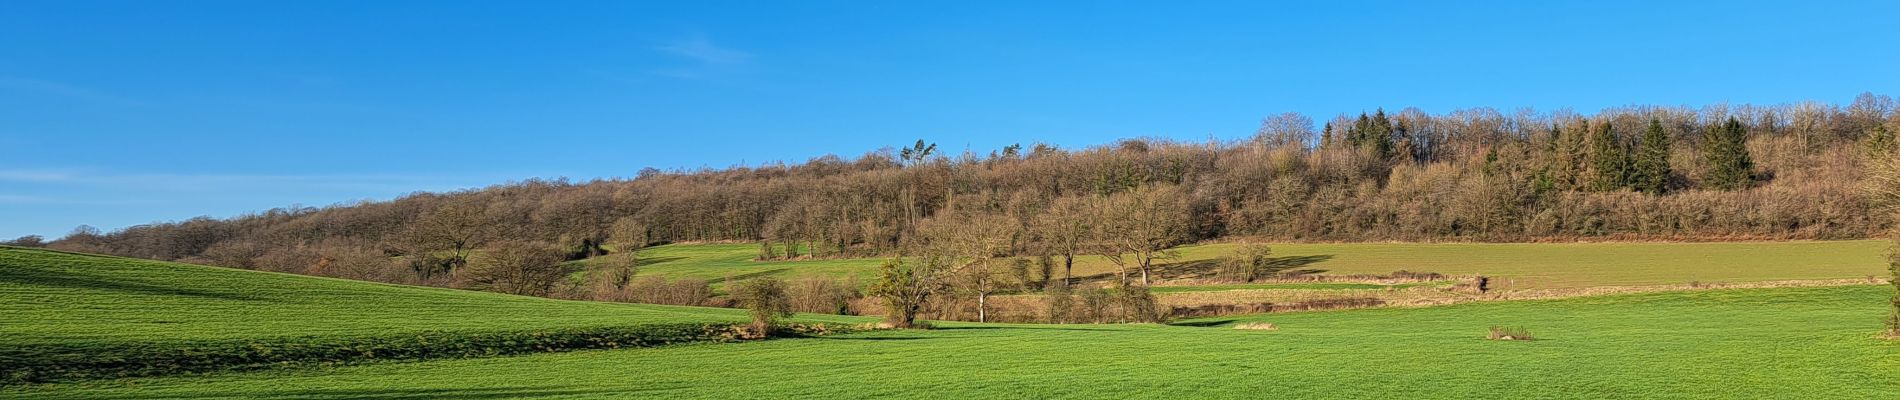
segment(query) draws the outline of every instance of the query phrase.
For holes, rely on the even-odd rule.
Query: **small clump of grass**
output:
[[[1505,327],[1493,326],[1489,328],[1489,333],[1486,339],[1493,340],[1520,341],[1524,341],[1535,340],[1527,328],[1517,327]]]
[[[1235,325],[1232,329],[1243,330],[1279,330],[1276,324],[1264,322],[1252,322],[1248,323],[1243,323]]]

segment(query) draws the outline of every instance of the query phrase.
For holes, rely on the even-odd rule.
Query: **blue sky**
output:
[[[223,217],[292,204],[319,205],[479,186],[532,177],[630,177],[643,168],[699,168],[859,153],[925,138],[951,150],[984,152],[1013,143],[1047,142],[1072,147],[1145,136],[1198,140],[1246,137],[1266,115],[1295,110],[1315,117],[1412,106],[1434,113],[1477,107],[1595,110],[1628,104],[1778,103],[1811,100],[1845,103],[1862,91],[1900,95],[1900,31],[1895,29],[1896,2],[1735,2],[1722,4],[1627,2],[1328,2],[1324,5],[1256,2],[1100,2],[1024,5],[1007,2],[798,2],[10,1],[0,2],[0,238],[39,233],[53,238],[82,223],[106,229],[204,215]]]

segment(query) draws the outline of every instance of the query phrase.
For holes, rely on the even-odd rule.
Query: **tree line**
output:
[[[995,269],[995,255],[1050,256],[1065,270],[1075,254],[1103,254],[1121,268],[1123,281],[1139,283],[1172,245],[1227,237],[1298,241],[1454,241],[1824,239],[1868,238],[1882,234],[1890,222],[1873,211],[1882,198],[1860,190],[1869,160],[1891,152],[1900,118],[1890,97],[1862,94],[1850,104],[1716,105],[1701,107],[1630,106],[1595,113],[1513,111],[1478,108],[1433,115],[1414,109],[1343,115],[1321,122],[1291,112],[1266,118],[1254,136],[1236,141],[1187,142],[1138,138],[1074,150],[1039,144],[948,155],[926,140],[849,159],[828,155],[800,163],[679,171],[642,170],[635,178],[579,182],[537,179],[447,193],[416,193],[388,201],[282,208],[225,219],[202,217],[102,232],[84,226],[57,240],[19,239],[65,250],[396,282],[466,286],[535,293],[550,279],[560,271],[474,280],[457,271],[495,270],[472,254],[494,250],[517,263],[583,259],[642,246],[685,241],[761,242],[761,259],[886,256],[936,251],[937,267]]]

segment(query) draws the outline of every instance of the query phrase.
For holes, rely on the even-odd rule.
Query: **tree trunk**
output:
[[[1065,283],[1072,286],[1074,283],[1072,274],[1074,255],[1072,254],[1064,254],[1065,264]]]
[[[1140,271],[1141,275],[1142,283],[1144,287],[1150,286],[1149,269],[1149,263],[1144,261],[1140,266]]]
[[[979,307],[978,311],[979,315],[979,322],[987,322],[987,292],[979,291],[978,296]]]

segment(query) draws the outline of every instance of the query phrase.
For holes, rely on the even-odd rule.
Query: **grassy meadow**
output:
[[[670,306],[579,302],[446,289],[415,287],[104,256],[9,248],[0,251],[0,312],[9,317],[0,326],[0,336],[5,344],[237,339],[295,336],[386,334],[425,330],[508,330],[543,327],[619,325],[662,322],[735,321],[746,318],[740,310],[713,310]]]
[[[1301,264],[1298,268],[1329,274],[1384,274],[1400,270],[1461,275],[1481,274],[1498,278],[1492,284],[1503,289],[1536,289],[1814,279],[1848,279],[1884,275],[1887,240],[1834,241],[1667,243],[1659,242],[1571,243],[1352,243],[1326,244],[1292,243],[1271,244],[1274,255]],[[752,261],[758,253],[758,244],[677,244],[644,249],[637,254],[644,259],[641,274],[721,280],[729,276],[741,278],[770,275],[786,278],[809,277],[843,277],[854,273],[867,282],[883,259],[821,259],[786,261]],[[1235,244],[1206,244],[1177,248],[1178,257],[1159,269],[1164,279],[1191,277],[1205,272],[1204,263],[1232,253]],[[1077,258],[1076,276],[1106,276],[1115,272],[1114,265],[1096,255]]]
[[[1177,321],[1170,325],[1053,325],[944,322],[932,330],[865,331],[812,337],[732,342],[686,340],[656,347],[455,353],[450,357],[379,358],[341,362],[274,362],[266,367],[65,379],[0,387],[0,398],[40,399],[257,398],[336,399],[614,398],[1021,397],[1076,398],[1224,398],[1265,396],[1303,398],[1784,398],[1822,394],[1834,398],[1887,398],[1900,391],[1900,343],[1876,338],[1891,290],[1883,285],[1707,290],[1459,304],[1433,307],[1278,313]],[[572,301],[392,285],[0,246],[0,360],[47,361],[24,349],[54,348],[70,359],[110,362],[127,350],[196,351],[192,343],[232,343],[259,351],[298,350],[281,344],[357,338],[347,346],[408,346],[469,335],[485,342],[535,340],[550,330],[735,323],[746,320],[742,310]],[[1399,270],[1491,274],[1535,288],[1864,277],[1879,272],[1883,241],[1842,242],[1541,244],[1288,244],[1275,246],[1276,255],[1313,260],[1303,267],[1331,274],[1384,273]],[[761,276],[870,276],[879,259],[753,262],[753,244],[665,245],[644,250],[642,274],[711,278]],[[1246,291],[1351,292],[1389,289],[1363,283],[1263,283],[1157,287],[1163,296]],[[1183,266],[1230,252],[1227,244],[1181,248]],[[1528,328],[1536,341],[1497,341],[1484,339],[1490,326]],[[860,325],[876,318],[798,314],[796,321]],[[1240,330],[1234,324],[1274,323],[1278,330]],[[1084,259],[1084,273],[1102,273],[1101,260]],[[525,331],[535,336],[480,336]]]
[[[1231,319],[1185,321],[1180,325],[993,325],[958,323],[927,331],[879,331],[830,337],[357,366],[55,384],[0,393],[12,398],[373,398],[861,398],[865,397],[1148,398],[1781,398],[1815,396],[1835,398],[1887,398],[1900,391],[1900,344],[1874,338],[1888,290],[1874,285],[1825,288],[1724,290],[1447,306],[1421,309],[1379,309],[1279,314]],[[1496,325],[1525,327],[1537,336],[1533,341],[1485,341],[1486,328]],[[1281,326],[1275,331],[1235,330],[1228,324],[1265,320]]]

